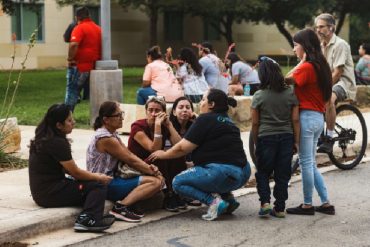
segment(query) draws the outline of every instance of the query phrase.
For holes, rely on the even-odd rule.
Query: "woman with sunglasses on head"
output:
[[[151,162],[147,159],[152,152],[164,149],[166,145],[172,145],[178,142],[181,138],[166,114],[166,104],[163,100],[163,98],[157,97],[153,97],[148,99],[145,105],[146,114],[146,118],[135,121],[131,126],[131,130],[128,145],[129,150],[141,158],[149,163]],[[172,181],[175,176],[186,168],[183,160],[180,164],[169,166],[169,163],[165,161],[160,161],[154,163],[165,178],[166,187],[163,191],[165,195],[164,206],[166,210],[175,212],[179,209],[184,209],[187,205],[172,191]]]
[[[148,96],[162,96],[168,102],[172,102],[179,97],[184,95],[182,87],[178,82],[176,78],[170,65],[163,61],[161,52],[159,46],[152,46],[147,52],[147,64],[144,71],[143,78],[142,87],[138,89],[137,94],[137,104],[144,105],[148,99]]]
[[[117,130],[122,127],[122,121],[125,113],[120,110],[119,103],[112,101],[107,101],[102,103],[99,110],[99,114],[94,123],[95,134],[92,138],[87,151],[87,167],[90,172],[103,173],[115,177],[108,185],[107,199],[113,201],[114,205],[110,213],[118,220],[130,222],[140,222],[142,217],[144,216],[142,212],[135,207],[135,203],[151,197],[160,191],[163,180],[159,171],[154,165],[149,165],[132,153],[128,149],[123,143],[118,135]],[[123,165],[127,169],[132,172],[124,176],[118,172]]]
[[[72,157],[70,144],[66,136],[72,132],[75,122],[72,115],[71,108],[65,104],[54,104],[48,110],[43,119],[36,129],[34,138],[30,144],[29,169],[29,176],[31,193],[34,200],[39,206],[48,208],[61,207],[83,206],[83,210],[77,218],[74,227],[75,231],[84,231],[99,232],[109,228],[114,223],[114,217],[103,216],[104,206],[107,189],[106,185],[110,183],[113,177],[100,173],[93,173],[80,169],[76,164]],[[72,178],[67,178],[65,174],[69,174]]]
[[[192,153],[192,159],[194,163],[194,167],[190,168],[176,176],[173,181],[173,189],[182,196],[189,198],[196,199],[209,206],[208,213],[201,217],[205,220],[213,220],[223,213],[231,213],[240,205],[233,196],[231,192],[245,185],[250,175],[250,166],[248,162],[244,151],[239,128],[232,122],[227,113],[229,105],[235,107],[237,103],[235,99],[228,97],[223,91],[216,89],[211,89],[204,95],[200,105],[200,115],[193,124],[185,135],[183,139],[167,151],[157,151],[150,155],[150,160],[164,160],[176,158]]]
[[[242,60],[239,55],[234,52],[230,52],[225,62],[228,64],[232,78],[229,84],[229,95],[233,96],[234,95],[244,95],[244,87],[250,87],[249,95],[253,95],[259,88],[260,82],[257,71],[249,65]]]
[[[280,218],[285,218],[285,203],[288,198],[288,184],[291,177],[291,165],[293,153],[298,151],[299,137],[299,116],[298,101],[295,95],[292,87],[288,86],[280,68],[278,63],[271,59],[263,56],[259,61],[259,65],[258,72],[261,83],[260,90],[254,94],[251,107],[252,127],[251,133],[256,146],[257,170],[255,175],[257,184],[257,189],[261,206],[258,214],[262,217],[271,215]],[[270,207],[271,193],[269,183],[270,177],[273,172],[275,184],[273,194],[275,198],[274,207]]]
[[[188,48],[182,48],[180,52],[179,58],[182,63],[178,68],[176,72],[177,77],[183,86],[185,95],[187,97],[194,103],[198,103],[202,98],[203,94],[208,90],[208,85],[205,79],[204,75],[202,71],[202,67],[197,59],[195,54],[192,49]]]
[[[299,101],[300,119],[300,124],[301,128],[300,133],[299,158],[301,170],[304,200],[302,204],[294,208],[289,208],[285,211],[290,214],[313,215],[317,212],[335,215],[335,210],[334,206],[330,204],[327,189],[323,177],[317,167],[315,158],[318,139],[324,128],[324,120],[325,104],[330,100],[332,92],[332,77],[330,68],[322,52],[319,39],[317,35],[313,30],[306,28],[296,33],[293,37],[294,46],[293,50],[300,61],[298,65],[287,75],[295,80],[295,93]],[[312,205],[313,188],[317,189],[322,205],[316,208]]]

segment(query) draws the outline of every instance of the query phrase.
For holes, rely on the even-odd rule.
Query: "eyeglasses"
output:
[[[124,118],[125,114],[125,113],[126,112],[123,111],[119,112],[119,113],[108,116],[105,117],[117,117]]]
[[[266,61],[270,61],[274,63],[275,64],[279,65],[275,60],[271,58],[266,56],[263,56],[259,58],[258,61],[260,63]]]
[[[332,25],[317,25],[319,26],[315,26],[315,28],[316,30],[321,29],[325,28],[323,27],[328,27]]]

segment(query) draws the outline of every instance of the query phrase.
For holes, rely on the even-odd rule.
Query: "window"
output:
[[[164,25],[165,39],[167,40],[174,41],[178,41],[183,40],[183,12],[175,11],[171,11],[173,12],[165,12],[164,15]]]
[[[44,4],[42,3],[27,3],[27,1],[21,2],[14,2],[14,12],[11,17],[12,33],[16,33],[16,41],[28,41],[32,33],[38,28],[38,31],[36,37],[37,41],[42,41],[44,36]]]
[[[90,18],[98,25],[100,25],[100,7],[98,6],[87,6],[88,10],[89,8]],[[73,17],[75,16],[76,10],[76,9],[81,6],[77,5],[74,5],[73,8]]]
[[[204,36],[204,40],[220,40],[220,35],[219,31],[206,20],[204,20],[203,24]]]

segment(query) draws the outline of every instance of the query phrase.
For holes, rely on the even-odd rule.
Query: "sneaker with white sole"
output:
[[[74,230],[77,232],[101,232],[109,228],[114,222],[114,217],[112,216],[104,216],[101,222],[97,222],[92,215],[84,213],[81,213],[77,218],[74,225]]]
[[[112,209],[112,210],[108,213],[112,215],[118,220],[129,222],[135,222],[133,223],[139,222],[141,221],[141,217],[130,211],[128,207],[117,202],[116,202]]]
[[[209,207],[207,213],[207,214],[202,215],[202,219],[209,221],[215,220],[218,216],[224,213],[227,209],[229,205],[229,203],[219,198],[215,198]]]
[[[272,208],[270,204],[268,203],[263,203],[265,204],[261,205],[258,215],[261,217],[265,217],[269,216],[272,210]]]

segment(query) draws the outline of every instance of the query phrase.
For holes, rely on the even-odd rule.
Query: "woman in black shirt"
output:
[[[202,216],[203,220],[213,220],[225,212],[230,213],[236,209],[239,205],[230,192],[243,186],[247,181],[250,175],[250,168],[244,151],[239,129],[235,125],[227,115],[228,105],[236,106],[236,100],[228,97],[223,91],[216,89],[211,89],[204,95],[200,105],[200,114],[181,141],[167,151],[158,150],[149,157],[154,160],[159,159],[171,159],[183,156],[192,152],[192,159],[195,166],[181,173],[174,178],[173,183],[173,189],[182,196],[199,200],[209,206],[208,213]],[[216,197],[214,194],[220,194]]]
[[[30,146],[29,169],[29,176],[31,193],[34,200],[39,206],[52,208],[55,207],[83,206],[83,209],[77,218],[74,227],[75,231],[91,231],[95,232],[102,231],[109,228],[114,223],[114,217],[110,216],[103,216],[104,206],[106,194],[106,185],[110,182],[112,178],[103,174],[93,173],[80,169],[72,158],[70,144],[65,136],[71,133],[75,122],[72,116],[70,107],[64,104],[54,104],[48,110],[42,121],[37,127],[35,133],[35,137],[31,142]],[[66,178],[66,173],[73,178]]]

